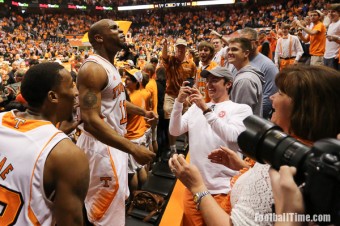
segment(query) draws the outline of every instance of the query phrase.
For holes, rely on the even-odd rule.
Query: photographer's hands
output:
[[[279,172],[272,168],[269,171],[273,193],[275,205],[276,214],[291,213],[297,213],[301,214],[305,213],[304,203],[302,194],[299,188],[296,184],[293,177],[296,173],[296,168],[287,166],[281,166]],[[296,222],[278,222],[274,225],[300,225],[300,223]]]

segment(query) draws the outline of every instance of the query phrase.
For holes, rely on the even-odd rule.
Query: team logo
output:
[[[226,112],[224,111],[220,111],[222,112],[219,112],[218,116],[221,118],[223,118],[226,114]]]

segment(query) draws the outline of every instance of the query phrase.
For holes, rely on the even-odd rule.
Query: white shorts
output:
[[[89,189],[85,201],[85,205],[89,221],[95,225],[114,225],[121,226],[125,225],[125,199],[129,196],[128,181],[128,155],[120,150],[110,147],[102,143],[84,131],[78,139],[77,144],[85,153],[89,160],[90,174],[90,180]]]
[[[135,173],[143,167],[143,166],[138,163],[137,162],[132,155],[129,154],[128,157],[128,172],[129,174],[133,174]],[[137,145],[141,145],[146,146],[146,135],[144,135],[141,137],[136,139],[130,140],[133,143]]]

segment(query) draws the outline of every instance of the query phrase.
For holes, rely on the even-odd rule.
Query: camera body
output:
[[[293,166],[297,168],[297,173],[294,179],[298,185],[303,185],[303,193],[306,210],[308,214],[330,214],[332,223],[336,225],[340,225],[340,141],[335,139],[323,139],[318,141],[311,147],[304,145],[294,138],[282,132],[281,128],[271,122],[254,115],[245,118],[244,123],[247,129],[239,135],[238,140],[239,146],[244,154],[260,163],[267,163],[277,170],[283,165]]]
[[[191,87],[192,88],[194,84],[195,83],[194,78],[187,78],[186,81],[188,82],[185,86]]]

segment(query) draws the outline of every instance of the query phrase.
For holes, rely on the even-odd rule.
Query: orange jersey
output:
[[[155,113],[157,114],[158,96],[158,93],[156,80],[152,78],[151,77],[148,83],[145,88],[145,89],[151,93],[151,110]],[[149,108],[146,109],[149,110]]]
[[[131,140],[139,138],[145,134],[146,129],[146,125],[144,117],[139,115],[128,114],[127,124],[126,128],[127,132],[125,135],[126,138]],[[145,109],[145,102],[144,98],[143,98],[140,90],[136,90],[129,94],[131,103],[144,109]]]
[[[208,91],[206,87],[207,85],[206,79],[201,77],[202,67],[199,67],[197,70],[196,78],[195,81],[195,85],[202,95],[205,100],[206,103],[210,102],[210,99],[208,95]],[[209,65],[203,69],[207,69],[210,70],[214,68],[219,65],[215,62],[211,61]]]
[[[318,34],[313,35],[309,35],[310,41],[310,55],[315,56],[323,56],[325,51],[326,39],[326,29],[323,23],[322,22],[318,22],[313,28],[312,30],[314,31],[315,30],[319,31]]]

